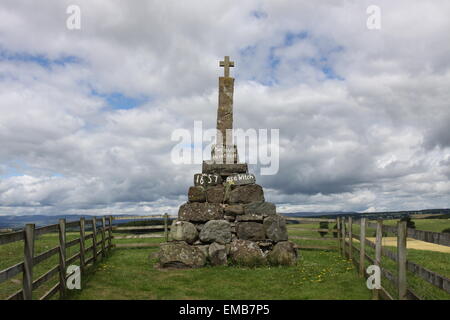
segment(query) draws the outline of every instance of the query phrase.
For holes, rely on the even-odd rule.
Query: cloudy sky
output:
[[[1,0],[0,5],[0,214],[146,214],[167,212],[175,214],[179,205],[186,201],[188,188],[193,182],[193,174],[201,171],[201,165],[172,164],[170,154],[176,142],[170,140],[173,129],[182,128],[193,131],[194,121],[202,120],[204,127],[214,127],[217,107],[217,77],[222,74],[217,62],[228,54],[237,65],[231,72],[235,79],[235,128],[280,129],[280,170],[276,175],[260,176],[258,166],[250,166],[265,189],[266,200],[276,203],[280,212],[311,211],[377,211],[450,207],[450,80],[449,1],[308,0],[246,1],[135,1],[103,0],[39,1]],[[81,9],[81,29],[67,29],[67,7],[74,4]],[[381,10],[381,29],[367,29],[368,5],[377,5]]]

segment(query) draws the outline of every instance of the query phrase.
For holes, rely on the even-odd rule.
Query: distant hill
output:
[[[372,213],[344,212],[306,212],[284,213],[280,213],[289,217],[320,217],[335,218],[339,216],[346,216],[359,217],[363,216],[372,219],[380,218],[389,219],[399,218],[407,215],[422,214],[433,215],[432,219],[435,214],[437,219],[439,215],[445,215],[442,217],[450,216],[450,209],[424,209],[426,210],[408,211],[376,212]],[[84,215],[17,215],[1,216],[0,214],[0,229],[16,229],[23,228],[24,225],[28,223],[34,223],[38,227],[57,223],[60,218],[64,218],[68,221],[78,220],[83,216],[87,219],[91,218],[94,216]],[[121,220],[120,223],[126,223],[133,220]],[[120,215],[123,216],[134,216],[132,215]]]

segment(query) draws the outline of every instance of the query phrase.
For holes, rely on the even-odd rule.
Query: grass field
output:
[[[301,250],[301,259],[296,267],[263,267],[254,269],[238,267],[209,267],[191,270],[163,270],[155,268],[157,248],[137,249],[127,249],[117,248],[112,250],[108,257],[91,268],[82,280],[83,290],[70,292],[68,299],[337,299],[371,299],[371,292],[365,287],[365,281],[359,277],[352,263],[343,259],[336,250]],[[444,276],[450,277],[450,254],[420,250],[408,249],[408,259]],[[22,242],[0,246],[0,270],[22,261],[23,253]],[[428,299],[450,299],[450,296],[408,273],[408,282],[417,294]],[[21,277],[19,276],[0,284],[0,299],[4,299],[21,288]],[[318,223],[292,225],[288,226],[290,236],[320,237],[317,231],[300,231],[299,228],[313,229],[318,227]],[[57,245],[57,234],[47,234],[36,240],[36,255]],[[415,221],[418,229],[434,231],[440,228],[445,228],[450,224],[448,220]],[[324,241],[314,240],[292,240],[298,244],[305,245],[336,246],[337,242],[329,232]],[[58,259],[57,255],[35,267],[35,279],[56,264]],[[126,239],[115,243],[158,242],[162,239]],[[38,298],[57,281],[56,276],[52,282],[35,291],[34,298]],[[382,265],[395,274],[395,263],[383,257]],[[78,237],[78,233],[67,233],[68,241]],[[74,254],[79,247],[71,247],[67,256]],[[383,285],[395,293],[395,289],[383,281]],[[366,250],[373,257],[373,250],[367,245]],[[354,225],[354,233],[359,232],[358,226]],[[395,221],[388,221],[387,224],[395,224]],[[372,228],[367,235],[371,236]],[[388,247],[394,251],[396,247]],[[353,244],[358,247],[356,240]]]

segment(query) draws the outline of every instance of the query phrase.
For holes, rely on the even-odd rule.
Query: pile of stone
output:
[[[255,182],[255,176],[248,173],[247,163],[238,163],[237,146],[232,143],[233,107],[234,78],[229,77],[229,68],[235,65],[225,56],[225,60],[220,62],[225,71],[224,77],[219,78],[219,102],[217,114],[217,142],[210,152],[212,160],[203,162],[202,173],[194,174],[194,186],[190,187],[188,193],[188,202],[180,206],[177,219],[172,224],[170,234],[171,241],[163,244],[158,255],[160,267],[201,267],[208,263],[212,265],[226,265],[230,263],[249,266],[255,266],[267,264],[276,265],[292,265],[296,263],[298,255],[295,245],[288,241],[285,218],[276,213],[275,205],[265,201],[263,188]]]
[[[180,206],[177,219],[172,224],[170,234],[171,241],[162,244],[159,254],[159,262],[161,267],[201,267],[207,264],[220,265],[235,264],[249,266],[255,266],[268,264],[275,265],[292,265],[296,263],[298,254],[294,244],[288,240],[285,218],[276,213],[275,204],[265,201],[262,187],[255,183],[255,176],[247,173],[247,164],[216,165],[205,162],[203,166],[203,173],[194,175],[194,186],[190,187],[188,193],[188,202]],[[223,170],[224,165],[227,170]]]

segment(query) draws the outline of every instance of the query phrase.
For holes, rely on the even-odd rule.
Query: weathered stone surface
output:
[[[244,209],[243,205],[236,204],[234,205],[226,205],[224,208],[224,213],[228,215],[240,215],[244,214]]]
[[[224,189],[223,185],[216,185],[218,186],[208,187],[206,190],[206,198],[207,202],[212,203],[223,203],[224,199]]]
[[[211,161],[203,161],[202,168],[202,172],[206,174],[210,174],[229,175],[236,173],[247,173],[248,171],[248,167],[246,163],[228,164],[227,163],[223,164],[218,164]]]
[[[227,265],[227,249],[225,245],[215,242],[210,245],[209,244],[208,254],[210,263],[214,266],[221,265]]]
[[[191,202],[205,202],[206,200],[206,194],[205,189],[201,186],[192,186],[189,188],[188,195],[188,200]]]
[[[254,202],[247,204],[243,205],[244,213],[247,214],[256,214],[265,216],[274,215],[276,214],[276,207],[273,203],[269,202]]]
[[[248,185],[238,186],[231,190],[230,195],[228,200],[230,204],[248,203],[255,202],[260,202],[264,201],[264,197],[263,190],[261,186],[256,184],[252,184]]]
[[[265,218],[263,223],[265,231],[265,234],[267,238],[276,242],[283,241],[287,241],[288,239],[288,235],[287,231],[285,218],[279,215],[272,215],[266,218]]]
[[[266,260],[264,256],[262,251],[255,242],[250,241],[246,240],[237,239],[232,242],[230,248],[230,256],[233,263],[240,265],[248,266],[252,267],[266,264]]]
[[[298,253],[293,242],[287,241],[281,241],[283,242],[278,242],[268,254],[267,257],[268,262],[272,265],[278,265],[291,266],[296,264],[298,259]]]
[[[212,147],[211,154],[211,159],[214,163],[219,164],[224,164],[226,163],[230,164],[234,164],[238,163],[238,154],[237,145],[225,145],[217,144],[219,145],[214,144]]]
[[[180,206],[178,214],[179,220],[194,222],[204,222],[208,221],[212,219],[223,219],[223,210],[219,204],[194,202],[192,203],[186,203]]]
[[[194,185],[197,186],[201,186],[206,188],[208,186],[212,186],[222,184],[223,180],[221,176],[217,174],[206,174],[200,173],[194,175]]]
[[[193,245],[196,247],[200,250],[202,251],[202,253],[206,256],[204,257],[208,257],[209,253],[209,244],[199,244],[197,245]]]
[[[239,239],[256,241],[259,240],[264,240],[265,238],[265,232],[263,224],[255,222],[240,222],[236,224],[236,230],[237,236]]]
[[[226,182],[229,183],[236,185],[241,185],[254,184],[256,180],[255,176],[252,174],[247,173],[245,174],[235,174],[231,175],[226,178]]]
[[[159,250],[158,257],[159,263],[161,267],[186,268],[192,268],[201,267],[205,265],[206,261],[206,257],[202,251],[197,247],[188,245],[186,242],[170,242],[166,243],[162,243]]]
[[[236,217],[235,216],[225,215],[224,214],[224,219],[230,222],[234,222]]]
[[[225,220],[209,220],[203,227],[200,233],[199,237],[201,241],[209,243],[216,242],[222,244],[231,243],[231,227],[229,222]]]
[[[194,224],[191,223],[186,221],[180,221],[174,220],[171,227],[170,234],[172,240],[181,241],[185,241],[190,244],[194,243],[197,240],[198,236],[198,232]]]
[[[200,232],[204,224],[205,223],[196,223],[195,226],[198,232]]]
[[[263,216],[258,214],[245,214],[243,215],[237,216],[236,219],[237,222],[248,221],[259,222],[263,222]]]

